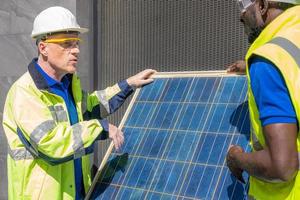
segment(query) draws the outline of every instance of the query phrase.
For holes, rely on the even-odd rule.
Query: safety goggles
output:
[[[43,42],[48,43],[54,43],[58,44],[64,48],[65,49],[69,49],[76,48],[80,45],[79,44],[82,40],[79,38],[48,38],[44,40],[43,41]]]
[[[255,0],[239,0],[237,1],[239,6],[240,12],[245,12],[248,7],[255,3]]]

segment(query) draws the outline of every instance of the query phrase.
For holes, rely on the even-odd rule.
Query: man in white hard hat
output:
[[[234,145],[230,147],[227,156],[227,164],[233,175],[242,181],[242,171],[249,172],[250,178],[249,199],[276,200],[281,200],[285,199],[292,200],[300,199],[300,181],[299,166],[300,144],[299,124],[300,116],[300,20],[300,0],[239,0],[241,15],[241,22],[244,24],[248,39],[251,45],[246,55],[246,72],[248,80],[248,97],[251,126],[251,140],[252,152],[246,153],[240,146]],[[237,64],[236,68],[228,71],[244,71]]]
[[[119,108],[124,101],[132,92],[132,87],[140,87],[153,81],[150,77],[156,71],[150,69],[146,70],[102,91],[96,91],[90,94],[82,91],[79,78],[76,73],[79,52],[80,34],[89,31],[78,25],[74,16],[70,11],[62,7],[51,7],[41,12],[35,19],[33,27],[32,36],[36,41],[38,52],[38,58],[34,58],[28,66],[28,71],[13,84],[8,93],[3,114],[3,125],[9,146],[7,161],[8,167],[8,193],[9,199],[58,199],[82,199],[91,185],[90,158],[95,142],[100,139],[111,138],[117,150],[121,147],[124,141],[123,133],[115,126],[106,122],[105,117]]]

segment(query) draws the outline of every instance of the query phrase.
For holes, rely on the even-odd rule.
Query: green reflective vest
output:
[[[283,77],[290,95],[297,117],[299,125],[300,113],[300,48],[300,6],[296,6],[287,10],[280,15],[265,28],[249,49],[246,56],[248,84],[248,91],[249,109],[251,124],[251,144],[254,152],[266,146],[258,111],[251,89],[249,71],[249,59],[254,55],[262,57],[272,62],[278,69]],[[266,200],[300,199],[300,176],[299,172],[294,179],[288,182],[271,182],[263,181],[251,176],[250,179],[250,183],[249,196],[259,199]],[[300,152],[300,137],[298,132],[297,145],[298,152]]]
[[[108,101],[114,96],[121,91],[117,84],[102,91],[97,91],[91,94],[82,91],[79,78],[74,74],[72,77],[72,82],[71,86],[78,115],[79,122],[71,126],[69,120],[67,109],[65,103],[61,97],[51,93],[48,86],[36,69],[33,62],[28,67],[28,71],[13,84],[8,93],[3,114],[3,125],[5,134],[8,141],[7,169],[8,171],[8,198],[14,200],[37,199],[66,200],[75,198],[75,188],[74,165],[73,159],[82,157],[82,168],[85,192],[87,192],[91,184],[90,156],[93,150],[93,145],[98,136],[105,133],[98,119],[88,119],[93,117],[94,112],[98,113],[97,117],[102,119],[110,113]]]

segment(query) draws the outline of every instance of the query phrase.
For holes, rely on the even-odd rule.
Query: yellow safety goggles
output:
[[[78,43],[83,41],[79,38],[54,38],[51,38],[43,40],[43,42],[48,43],[56,43],[60,45],[64,48],[66,49],[70,49],[76,47],[80,46],[78,45],[80,44]]]
[[[43,42],[50,43],[61,43],[69,41],[78,41],[80,42],[83,41],[79,38],[55,38],[51,39],[52,38],[43,40]]]

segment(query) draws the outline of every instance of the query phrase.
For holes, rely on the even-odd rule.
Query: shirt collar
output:
[[[66,89],[68,88],[70,84],[70,80],[71,80],[69,75],[68,74],[63,77],[60,83],[59,81],[58,81],[49,76],[40,66],[37,62],[37,59],[34,59],[34,62],[35,66],[39,73],[40,73],[47,83],[47,84],[50,88],[55,86],[58,85],[62,86]]]

